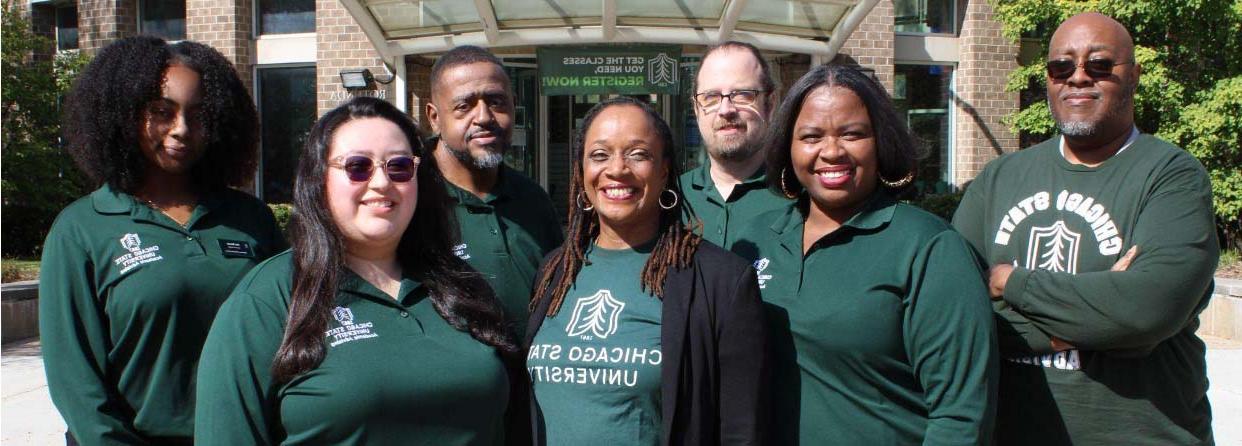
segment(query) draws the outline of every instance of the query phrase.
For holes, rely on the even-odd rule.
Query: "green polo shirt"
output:
[[[768,316],[773,364],[773,411],[771,444],[789,445],[844,444],[925,445],[988,445],[994,417],[997,382],[996,339],[988,297],[978,267],[967,243],[940,218],[879,193],[866,207],[837,230],[822,237],[802,256],[804,218],[800,210],[765,214],[750,232],[758,243],[752,254]]]
[[[105,186],[69,205],[56,219],[44,244],[39,291],[41,344],[51,397],[72,433],[82,444],[144,444],[153,437],[190,437],[193,432],[195,391],[194,382],[201,347],[218,309],[240,278],[261,260],[284,248],[284,242],[269,208],[249,194],[227,189],[204,194],[184,227],[162,213],[137,202],[132,196]]]
[[[550,198],[540,186],[517,172],[503,165],[499,168],[499,177],[491,192],[481,199],[473,194],[446,181],[449,196],[457,203],[454,209],[460,232],[461,239],[454,252],[483,274],[496,294],[516,335],[524,333],[528,314],[528,307],[538,266],[545,255],[563,243],[562,227],[555,215]]]
[[[661,431],[661,331],[662,307],[660,299],[642,290],[640,276],[655,243],[636,249],[612,250],[592,247],[587,254],[588,263],[581,268],[559,312],[545,319],[532,342],[527,360],[536,406],[535,420],[542,428],[541,445],[659,445]]]
[[[753,245],[753,241],[746,240],[742,235],[746,227],[759,215],[768,212],[787,209],[792,205],[793,201],[776,194],[767,188],[765,170],[762,166],[747,179],[734,187],[729,197],[723,197],[716,187],[710,176],[710,162],[705,162],[702,166],[682,174],[680,180],[684,197],[704,226],[702,233],[704,239],[719,246],[732,250],[736,253],[748,250],[744,245]]]
[[[198,377],[198,412],[195,442],[200,445],[498,445],[503,443],[503,415],[508,403],[508,377],[496,350],[451,327],[434,309],[425,288],[412,278],[402,280],[397,300],[392,298],[348,270],[343,272],[324,336],[325,359],[319,366],[282,385],[273,384],[270,368],[284,333],[292,287],[292,252],[283,253],[256,267],[241,283],[223,306],[207,340]]]

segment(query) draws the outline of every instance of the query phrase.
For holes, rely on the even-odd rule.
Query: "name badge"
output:
[[[218,241],[222,254],[226,257],[246,257],[251,258],[255,257],[253,249],[248,242],[242,241],[220,239]]]

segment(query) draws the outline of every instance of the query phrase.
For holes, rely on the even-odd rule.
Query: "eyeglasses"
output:
[[[343,170],[352,182],[367,182],[371,179],[377,163],[373,159],[360,155],[355,155],[332,161],[329,165]],[[384,166],[384,170],[391,182],[404,183],[412,180],[415,176],[417,168],[421,161],[420,157],[397,156],[378,163]]]
[[[718,107],[724,98],[728,98],[733,105],[740,106],[745,106],[753,104],[761,94],[766,92],[762,90],[736,90],[728,94],[723,94],[717,91],[699,93],[694,96],[696,103],[705,110],[712,110]]]
[[[1132,61],[1116,62],[1110,59],[1102,58],[1098,58],[1079,63],[1069,59],[1059,59],[1046,62],[1046,72],[1049,78],[1059,80],[1067,79],[1073,75],[1079,67],[1083,68],[1088,76],[1094,79],[1104,78],[1112,75],[1112,67],[1119,65],[1132,64]]]

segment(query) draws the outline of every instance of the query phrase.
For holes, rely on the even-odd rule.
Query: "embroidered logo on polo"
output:
[[[770,258],[762,258],[753,262],[752,266],[756,271],[758,280],[758,285],[760,289],[766,289],[766,282],[774,277],[770,274],[765,274],[762,272],[770,266]]]
[[[595,338],[604,339],[617,331],[620,314],[626,304],[613,298],[609,290],[601,290],[591,296],[579,298],[574,307],[570,321],[566,328],[568,336],[578,336],[584,340],[591,340]]]
[[[1097,251],[1100,256],[1114,256],[1120,253],[1123,243],[1118,227],[1109,214],[1107,206],[1099,202],[1093,197],[1062,189],[1055,197],[1050,192],[1040,191],[1019,201],[1007,211],[1001,220],[993,241],[995,245],[1009,246],[1015,232],[1021,237],[1018,227],[1027,218],[1042,212],[1054,212],[1061,217],[1046,226],[1033,226],[1029,229],[1023,261],[1014,261],[1029,269],[1037,269],[1060,273],[1077,274],[1083,249]],[[1052,354],[1008,359],[1010,362],[1064,370],[1081,370],[1081,356],[1078,350],[1072,349]],[[1074,231],[1074,227],[1081,228],[1082,232]]]
[[[128,253],[119,256],[114,259],[114,265],[121,267],[120,274],[124,274],[141,265],[158,261],[163,259],[159,253],[160,247],[156,245],[143,248],[140,237],[135,233],[127,233],[119,239],[119,243]]]
[[[325,336],[331,339],[329,343],[329,347],[335,347],[342,344],[353,341],[374,338],[379,336],[373,332],[373,322],[362,322],[356,323],[354,315],[350,308],[337,306],[331,311],[332,315],[339,325],[326,331]]]
[[[465,243],[461,243],[453,247],[454,254],[463,260],[469,260],[471,257],[467,250],[469,245]]]

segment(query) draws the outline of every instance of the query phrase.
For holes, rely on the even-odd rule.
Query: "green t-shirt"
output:
[[[1202,444],[1211,443],[1211,416],[1206,390],[1205,346],[1195,334],[1199,312],[1208,305],[1218,255],[1209,179],[1199,162],[1182,150],[1149,135],[1140,135],[1130,146],[1096,168],[1071,164],[1059,152],[1059,137],[992,161],[969,187],[952,222],[989,264],[1009,263],[1018,266],[1007,281],[1003,300],[995,305],[1002,357],[1002,385],[997,430],[1001,444],[1116,444],[1139,445]],[[1135,244],[1140,252],[1126,272],[1109,272],[1116,260]],[[1078,348],[1054,353],[1049,338],[1059,338]]]
[[[235,284],[252,266],[284,248],[284,242],[269,208],[249,194],[225,188],[203,196],[184,227],[163,214],[106,185],[68,206],[57,218],[46,239],[42,259],[39,294],[41,343],[51,397],[72,433],[82,444],[141,444],[151,437],[190,437],[194,431],[194,379],[202,345],[215,314]]]
[[[484,275],[495,292],[515,335],[524,335],[529,313],[528,308],[538,266],[547,253],[560,246],[563,240],[561,225],[555,215],[550,198],[538,185],[517,172],[502,165],[492,192],[482,199],[446,181],[449,196],[457,203],[454,209],[461,236],[460,244],[455,247],[456,254]]]
[[[543,425],[544,438],[537,439],[539,445],[580,445],[595,444],[658,445],[661,433],[661,365],[664,359],[660,348],[662,301],[639,288],[641,271],[650,255],[652,244],[637,249],[609,250],[593,246],[587,254],[588,263],[582,267],[558,314],[546,318],[532,342],[526,362],[537,407],[536,420]]]
[[[254,268],[222,307],[203,350],[203,365],[199,371],[195,444],[204,445],[239,446],[250,445],[503,445],[503,416],[509,402],[507,373],[496,350],[451,327],[434,309],[425,287],[412,277],[402,280],[397,300],[390,297],[348,270],[344,270],[324,337],[325,358],[319,366],[282,385],[274,385],[270,369],[284,332],[292,289],[292,253],[287,251]]]
[[[729,197],[722,197],[710,176],[710,163],[705,163],[700,167],[682,174],[680,180],[685,200],[692,208],[703,224],[702,236],[705,240],[735,252],[753,250],[753,242],[743,238],[744,230],[758,216],[765,213],[790,208],[794,202],[774,193],[767,187],[765,171],[762,167],[740,184],[735,185]]]
[[[865,208],[835,231],[819,239],[803,257],[804,214],[797,209],[766,214],[747,233],[757,241],[757,251],[748,254],[754,262],[768,318],[770,350],[773,359],[771,436],[769,444],[916,445],[985,445],[991,435],[996,400],[997,372],[996,337],[986,290],[969,245],[941,219],[878,193]]]

